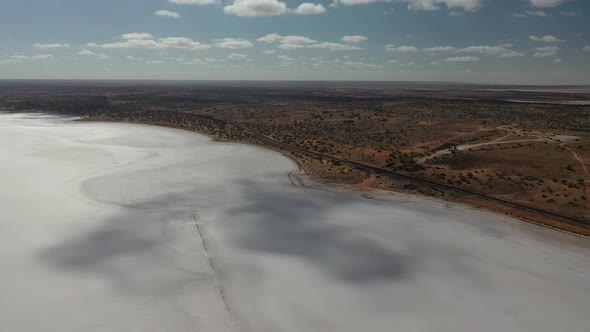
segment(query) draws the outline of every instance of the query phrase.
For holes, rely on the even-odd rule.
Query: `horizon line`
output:
[[[75,82],[77,81],[82,82],[227,82],[262,83],[266,82],[303,83],[307,82],[312,83],[396,83],[419,84],[433,84],[456,85],[472,85],[495,86],[513,86],[536,87],[590,87],[590,83],[586,84],[551,84],[507,83],[500,83],[496,82],[488,83],[460,81],[444,81],[412,80],[307,80],[301,79],[283,80],[279,79],[275,80],[269,79],[181,79],[135,79],[131,78],[127,79],[117,78],[0,78],[0,82],[18,81],[17,82],[35,81]]]

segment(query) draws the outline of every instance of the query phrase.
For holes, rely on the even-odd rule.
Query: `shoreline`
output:
[[[271,150],[279,153],[290,160],[303,173],[305,177],[318,185],[303,184],[302,178],[292,173],[287,174],[293,184],[293,177],[298,178],[297,182],[305,187],[322,190],[319,186],[329,186],[351,192],[369,193],[382,192],[394,194],[413,196],[430,200],[434,199],[445,204],[456,204],[477,210],[488,211],[500,215],[511,217],[527,223],[558,231],[577,235],[584,238],[590,238],[590,228],[574,224],[542,213],[506,205],[481,197],[473,196],[463,193],[457,188],[451,188],[460,192],[453,195],[435,195],[424,190],[427,186],[409,189],[404,188],[404,183],[413,182],[400,179],[388,178],[393,182],[399,184],[395,187],[381,188],[373,183],[352,183],[344,181],[340,182],[315,174],[283,146],[276,146],[250,140],[241,140],[221,139],[214,134],[205,131],[171,125],[164,123],[150,123],[146,121],[130,121],[102,118],[98,119],[86,116],[75,116],[65,113],[56,113],[39,111],[33,112],[10,112],[5,113],[52,115],[74,117],[73,121],[86,122],[121,123],[135,124],[167,128],[200,134],[208,137],[215,142],[219,142],[250,145],[259,148]],[[367,177],[363,182],[371,180],[373,176],[380,173],[363,170]]]
[[[337,188],[350,193],[356,192],[363,193],[384,193],[389,194],[413,196],[414,198],[421,199],[434,200],[438,203],[443,204],[451,204],[460,206],[478,211],[486,211],[497,215],[509,217],[530,224],[538,226],[555,231],[578,236],[582,238],[590,238],[590,230],[560,221],[541,214],[536,215],[542,218],[526,217],[533,212],[521,211],[515,211],[508,207],[490,202],[486,204],[485,200],[476,198],[475,201],[469,201],[469,197],[462,197],[454,199],[448,199],[429,195],[411,190],[404,189],[394,190],[386,190],[365,185],[355,186],[357,184],[332,182],[312,173],[294,156],[282,149],[266,144],[262,144],[254,142],[225,140],[218,138],[211,134],[201,131],[164,124],[156,124],[139,121],[126,121],[95,119],[84,117],[80,117],[74,121],[87,122],[124,123],[161,127],[190,132],[206,136],[216,142],[240,144],[246,144],[254,147],[271,150],[281,154],[296,165],[299,173],[304,173],[298,175],[291,172],[287,175],[291,181],[292,185],[299,186],[293,182],[293,177],[296,178],[300,186],[317,190],[328,190],[330,189],[320,187],[325,186]]]

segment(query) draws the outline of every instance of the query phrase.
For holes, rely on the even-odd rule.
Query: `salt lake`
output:
[[[298,165],[276,152],[248,145],[215,142],[205,136],[167,128],[127,124],[79,122],[72,118],[32,114],[0,114],[0,331],[76,331],[142,332],[163,331],[274,331],[535,331],[590,331],[590,241],[586,238],[551,230],[500,215],[442,201],[376,192],[369,195],[330,186],[294,186],[288,176]]]

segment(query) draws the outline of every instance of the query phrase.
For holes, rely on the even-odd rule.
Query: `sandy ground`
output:
[[[351,193],[324,187],[293,186],[287,174],[297,168],[290,160],[277,153],[250,146],[212,142],[206,137],[172,129],[123,124],[77,123],[54,117],[15,115],[0,115],[0,272],[0,331],[143,331],[378,331],[590,331],[590,240],[550,230],[505,217],[456,205],[397,195]]]

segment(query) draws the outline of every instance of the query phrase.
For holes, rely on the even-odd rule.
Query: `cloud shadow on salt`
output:
[[[190,211],[180,211],[170,206],[171,196],[137,204],[135,208],[127,207],[122,214],[100,222],[96,227],[84,233],[64,238],[61,242],[40,251],[38,257],[42,263],[69,273],[91,274],[104,278],[120,291],[133,291],[143,293],[151,293],[177,289],[189,282],[204,279],[211,280],[213,274],[207,269],[203,270],[192,264],[179,262],[172,256],[176,255],[174,250],[177,240],[174,227],[182,227],[188,232],[194,232],[193,227],[186,227],[182,224],[192,221]],[[198,236],[195,231],[194,238],[195,250],[199,250]],[[178,201],[182,201],[184,196],[178,195]],[[172,227],[171,231],[166,231],[168,226]],[[170,225],[170,220],[174,220],[174,225]]]
[[[418,259],[384,246],[351,227],[338,225],[325,219],[332,217],[327,214],[351,204],[370,203],[351,195],[320,194],[316,192],[293,191],[266,181],[240,181],[231,184],[240,199],[229,207],[217,206],[220,202],[210,202],[212,209],[223,209],[224,220],[205,220],[205,222],[221,222],[239,248],[250,251],[292,256],[313,264],[321,271],[341,280],[354,283],[367,283],[376,281],[399,280],[409,278],[412,264]],[[40,253],[40,259],[45,263],[61,269],[75,272],[101,274],[126,288],[135,288],[142,278],[139,274],[154,273],[151,259],[175,240],[162,238],[160,233],[163,221],[173,218],[191,221],[189,206],[203,205],[202,201],[197,204],[190,204],[194,193],[182,193],[125,206],[124,213],[102,222],[93,230],[64,240]],[[134,273],[129,272],[127,259],[137,266]],[[198,235],[194,233],[195,241],[199,241]],[[174,283],[180,280],[167,280]]]
[[[401,280],[409,278],[417,257],[412,257],[406,253],[397,252],[360,233],[354,228],[328,222],[323,218],[331,218],[328,214],[347,205],[367,202],[351,195],[308,193],[279,190],[279,186],[270,186],[243,180],[238,186],[243,202],[240,206],[226,210],[226,221],[231,223],[230,227],[233,238],[242,249],[281,255],[290,255],[314,264],[321,270],[341,280],[354,283],[367,283],[376,281]]]

